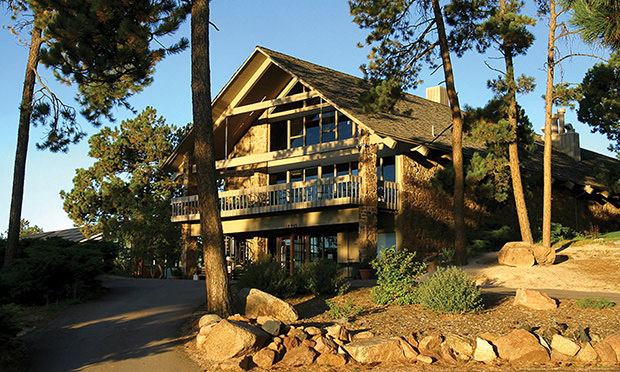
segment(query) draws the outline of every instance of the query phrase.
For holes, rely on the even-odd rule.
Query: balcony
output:
[[[220,213],[222,218],[272,213],[345,205],[360,205],[362,201],[361,188],[361,177],[348,175],[337,177],[320,179],[237,190],[219,192]],[[172,222],[186,222],[199,220],[198,198],[196,194],[172,199]],[[391,210],[398,210],[398,184],[394,182],[381,181],[377,188],[379,208]]]

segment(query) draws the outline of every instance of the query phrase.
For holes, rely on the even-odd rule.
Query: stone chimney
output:
[[[552,146],[558,150],[568,155],[577,161],[581,161],[580,145],[579,140],[579,134],[575,132],[575,131],[571,124],[565,124],[565,108],[559,108],[558,113],[552,115],[552,125],[551,132]]]
[[[434,87],[426,88],[426,99],[445,105],[449,105],[449,102],[446,88],[442,86],[436,86]]]

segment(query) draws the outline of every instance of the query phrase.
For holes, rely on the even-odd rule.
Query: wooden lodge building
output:
[[[452,196],[432,186],[430,180],[436,170],[451,160],[451,118],[445,90],[439,87],[427,89],[427,99],[407,94],[391,114],[365,114],[357,99],[363,89],[359,78],[291,57],[262,47],[257,47],[212,103],[216,149],[216,167],[224,181],[219,193],[221,218],[230,260],[238,262],[256,259],[259,255],[269,254],[291,269],[303,262],[323,258],[334,260],[346,266],[373,255],[377,249],[393,246],[416,250],[423,255],[452,247]],[[593,169],[605,163],[618,165],[614,159],[579,148],[577,134],[565,130],[556,128],[555,142],[574,151],[554,151],[554,199],[563,198],[563,203],[554,202],[554,221],[583,230],[593,223],[601,229],[620,228],[620,200],[594,178]],[[193,273],[200,230],[193,155],[193,133],[191,132],[163,165],[184,179],[184,196],[172,200],[172,221],[182,225],[188,274]],[[497,223],[517,227],[516,214],[512,208],[491,210],[468,197],[466,203],[466,224],[470,230]],[[541,172],[542,151],[536,151],[531,158],[522,162],[523,172]],[[543,203],[535,201],[528,203],[531,217],[535,221]],[[470,155],[481,146],[465,141],[464,155]]]

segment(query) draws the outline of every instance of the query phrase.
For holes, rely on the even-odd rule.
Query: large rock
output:
[[[476,345],[475,350],[473,356],[474,360],[479,361],[486,362],[490,362],[496,359],[497,355],[492,344],[490,342],[479,337],[476,337]]]
[[[277,359],[278,353],[271,349],[267,348],[263,348],[255,354],[252,358],[253,362],[258,366],[264,369],[268,369],[274,364]]]
[[[521,267],[529,267],[535,265],[535,258],[533,252],[533,246],[524,242],[507,242],[498,253],[498,263],[502,265]]]
[[[317,355],[316,351],[304,345],[299,346],[287,351],[282,359],[279,364],[292,367],[297,367],[311,365],[314,361]]]
[[[316,358],[315,363],[319,365],[330,366],[334,367],[341,366],[345,365],[347,362],[347,360],[345,356],[340,354],[321,354]]]
[[[360,363],[375,363],[393,361],[405,361],[406,359],[401,348],[399,339],[397,338],[374,337],[369,339],[359,340],[343,346],[344,350],[355,360]]]
[[[397,337],[399,340],[401,348],[403,352],[404,357],[409,360],[416,360],[416,359],[419,354],[415,348],[406,340],[402,337]]]
[[[314,340],[316,343],[314,347],[314,349],[318,352],[322,354],[328,353],[329,354],[336,354],[338,349],[338,345],[329,338],[322,336],[317,336]]]
[[[534,256],[536,263],[540,265],[551,265],[555,263],[556,257],[556,253],[555,248],[551,247],[547,248],[541,245],[534,245],[532,252]]]
[[[517,290],[516,295],[514,301],[514,305],[518,305],[526,307],[535,310],[552,310],[557,308],[557,302],[544,293],[538,291],[522,288]]]
[[[551,346],[552,350],[560,353],[570,357],[575,356],[580,349],[580,346],[571,340],[563,336],[558,334],[554,334],[551,341]]]
[[[444,343],[447,347],[451,348],[459,359],[464,360],[468,360],[472,358],[474,350],[470,341],[466,338],[462,336],[450,333],[445,335],[444,338],[445,338]]]
[[[219,315],[215,314],[205,314],[199,319],[198,328],[202,328],[209,325],[220,322],[222,319]]]
[[[605,342],[600,342],[592,341],[592,345],[596,352],[601,362],[608,364],[615,363],[617,360],[616,354],[614,350],[610,344]]]
[[[545,362],[549,361],[549,355],[546,349],[539,343],[538,338],[531,333],[521,329],[517,329],[506,335],[499,338],[495,343],[499,357],[507,360],[511,362]]]
[[[235,301],[235,308],[242,312],[249,318],[257,318],[261,316],[269,316],[277,319],[285,323],[292,323],[298,320],[298,314],[293,306],[274,296],[254,288],[244,288],[237,294]]]
[[[608,343],[613,349],[615,351],[617,359],[620,361],[620,330],[604,339],[604,342]]]
[[[213,327],[202,344],[202,348],[207,359],[214,361],[220,361],[252,354],[260,349],[269,340],[269,335],[260,329],[243,322],[235,322],[223,320]]]
[[[421,354],[425,355],[430,356],[436,359],[441,359],[441,345],[443,340],[440,334],[434,333],[435,334],[430,334],[423,337],[419,342],[418,349]]]
[[[585,342],[587,343],[582,343],[580,351],[577,353],[576,358],[578,360],[587,363],[592,363],[598,360],[598,355],[596,351],[589,342]]]

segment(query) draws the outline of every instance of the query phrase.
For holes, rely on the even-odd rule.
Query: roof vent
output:
[[[571,124],[565,124],[565,109],[559,107],[558,113],[552,115],[552,119],[551,138],[553,147],[566,154],[578,161],[581,161],[581,152],[579,140],[579,134],[576,132]]]
[[[446,88],[442,86],[433,86],[435,87],[426,88],[426,99],[445,105],[449,105],[449,102]]]

